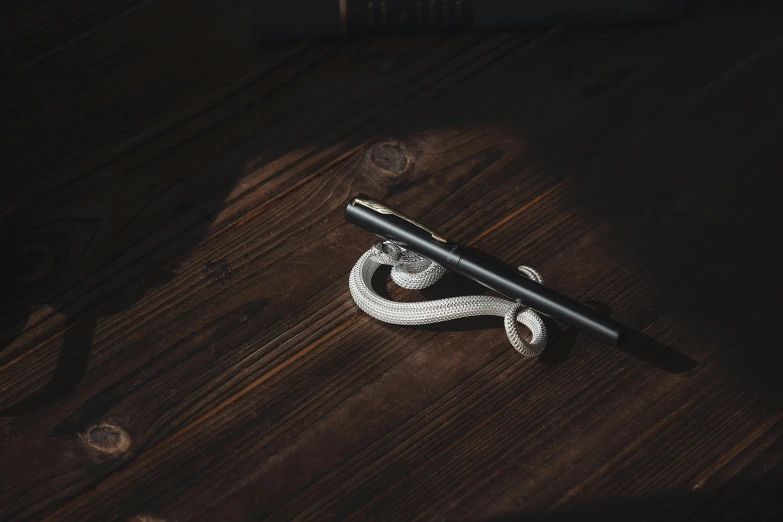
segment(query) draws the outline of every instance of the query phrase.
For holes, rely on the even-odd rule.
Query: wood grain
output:
[[[645,520],[774,519],[781,511],[781,366],[775,323],[781,302],[781,169],[783,10],[775,1],[707,2],[678,25],[576,29],[554,28],[522,33],[296,42],[256,47],[250,28],[251,1],[207,2],[44,3],[13,8],[4,37],[8,74],[2,84],[2,223],[4,300],[0,334],[1,519],[98,520],[416,519]],[[346,287],[347,272],[374,238],[343,222],[342,205],[358,191],[385,199],[457,240],[541,270],[550,286],[611,313],[637,331],[621,352],[552,323],[553,340],[540,360],[523,359],[509,346],[498,320],[458,321],[434,327],[400,328],[373,321],[355,308]],[[428,298],[478,290],[454,276],[423,293]],[[389,288],[395,299],[421,299],[421,295]]]

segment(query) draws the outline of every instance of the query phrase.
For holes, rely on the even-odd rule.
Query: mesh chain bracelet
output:
[[[350,292],[357,305],[369,315],[383,322],[398,325],[413,325],[428,324],[473,316],[490,315],[503,317],[505,329],[509,340],[516,350],[525,356],[532,357],[539,355],[544,349],[547,341],[547,332],[542,320],[536,312],[520,303],[497,297],[476,295],[410,303],[395,302],[382,297],[375,292],[371,284],[372,276],[381,265],[391,265],[391,276],[395,283],[406,289],[421,289],[429,287],[439,280],[446,271],[443,267],[399,246],[391,241],[377,243],[361,257],[351,271],[349,282]],[[520,266],[519,271],[532,280],[542,284],[542,277],[530,267]],[[529,341],[524,338],[518,329],[520,323],[527,327],[532,335]]]

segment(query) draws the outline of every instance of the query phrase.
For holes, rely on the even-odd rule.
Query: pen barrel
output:
[[[623,341],[627,333],[627,328],[621,324],[570,298],[532,280],[499,260],[465,247],[458,247],[455,252],[460,256],[457,264],[448,268],[497,292],[519,301],[533,309],[575,328],[598,340],[618,347]]]
[[[346,220],[370,232],[410,250],[454,272],[458,273],[510,298],[517,300],[533,309],[575,328],[599,340],[618,347],[626,336],[627,328],[621,324],[600,314],[586,306],[528,278],[499,260],[478,251],[449,242],[439,241],[427,230],[395,215],[383,214],[360,205],[348,204],[345,213]]]

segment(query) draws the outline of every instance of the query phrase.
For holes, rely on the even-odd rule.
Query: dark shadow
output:
[[[700,9],[704,3],[709,0],[690,0],[686,8],[685,16],[691,16],[698,11],[699,7]]]
[[[631,329],[625,342],[617,349],[645,363],[671,374],[686,374],[696,369],[698,365],[697,361],[674,349],[661,343],[642,333]]]
[[[205,240],[219,211],[248,197],[228,219],[234,223],[274,197],[293,198],[334,181],[333,197],[361,186],[369,195],[398,204],[423,222],[466,240],[478,234],[454,219],[468,208],[486,214],[474,222],[501,223],[493,238],[526,238],[536,267],[576,292],[598,287],[600,276],[626,283],[626,288],[603,286],[601,296],[640,330],[657,320],[663,310],[676,309],[660,336],[700,359],[700,363],[643,333],[633,332],[620,350],[662,371],[704,381],[708,366],[717,370],[704,389],[710,408],[720,409],[723,395],[742,394],[724,415],[755,408],[779,415],[781,354],[775,298],[780,253],[725,256],[737,239],[754,238],[771,248],[779,238],[779,214],[765,209],[764,195],[779,192],[780,180],[758,174],[762,162],[777,171],[780,129],[780,82],[759,71],[779,49],[746,18],[761,4],[721,0],[703,25],[689,22],[682,32],[673,24],[648,27],[547,30],[433,42],[398,38],[318,44],[305,51],[301,42],[274,45],[286,56],[264,63],[244,56],[241,22],[229,36],[212,29],[211,21],[186,20],[189,35],[208,34],[209,47],[192,53],[172,41],[151,49],[175,48],[178,65],[192,59],[200,68],[175,67],[165,79],[154,62],[146,79],[135,53],[161,34],[128,41],[134,52],[109,56],[95,67],[71,55],[55,30],[27,54],[34,67],[13,67],[32,81],[3,78],[0,136],[9,152],[3,155],[2,201],[14,203],[17,192],[34,202],[12,212],[0,207],[0,367],[19,380],[0,406],[0,416],[32,416],[9,421],[3,434],[18,437],[48,428],[37,422],[79,386],[89,365],[96,323],[128,309],[171,278],[181,257]],[[565,521],[602,520],[774,520],[780,513],[780,474],[709,490],[600,500],[547,512],[520,510],[494,520]],[[154,379],[189,378],[174,371],[162,376],[128,368],[138,373],[115,381],[89,373],[108,391],[81,398],[70,415],[68,437],[113,409],[135,416],[127,382],[142,388]],[[580,333],[547,320],[552,339],[539,360],[545,365],[561,365],[586,343]],[[490,316],[419,327],[433,331],[495,329],[502,342],[502,320]],[[449,277],[414,298],[485,293],[470,282]],[[73,117],[63,108],[73,93],[92,86],[104,104]],[[710,206],[742,194],[748,197],[725,212],[746,228],[741,237],[732,226],[709,226],[722,218]],[[303,152],[294,160],[234,192],[253,169],[272,164],[291,151]],[[230,284],[231,269],[216,257],[206,262],[202,273],[216,285]],[[51,340],[35,331],[56,313],[67,332]],[[59,483],[31,468],[30,475],[46,497]],[[372,158],[367,152],[383,139],[406,145]],[[67,495],[76,495],[105,472],[95,467]],[[103,83],[103,70],[127,59],[132,65]],[[682,445],[669,455],[663,442],[649,447],[664,459],[682,457]],[[73,118],[73,129],[42,130],[45,123]],[[30,370],[39,361],[57,361],[48,377]],[[698,415],[680,429],[660,433],[689,436],[684,430],[700,430]],[[142,452],[162,439],[155,433],[139,435]],[[231,68],[212,67],[214,54],[230,57]],[[162,28],[175,39],[185,32],[173,21]],[[560,248],[583,254],[582,260],[557,258]],[[667,486],[644,474],[646,492]],[[525,219],[558,206],[556,218]],[[158,83],[165,97],[136,88]],[[248,419],[239,409],[229,428]],[[456,501],[466,500],[465,490],[452,490]],[[62,65],[44,59],[51,48]],[[703,245],[719,245],[723,251],[703,252]],[[386,285],[374,282],[379,294],[389,296]],[[702,280],[694,276],[706,267],[712,274]],[[587,472],[563,470],[572,480]],[[681,405],[690,407],[698,397],[686,396]],[[54,78],[34,74],[49,67]],[[460,148],[477,145],[469,158]],[[364,161],[347,175],[339,170]],[[351,269],[332,262],[331,272]],[[78,35],[94,32],[77,23]],[[97,92],[104,85],[121,85],[114,90]],[[614,353],[605,345],[594,356]],[[575,208],[573,220],[558,218]],[[557,494],[557,476],[547,484]],[[660,399],[656,389],[643,399]],[[627,296],[642,285],[647,292]],[[142,186],[137,195],[121,193]]]
[[[86,372],[92,347],[93,334],[96,323],[94,319],[74,320],[69,318],[65,327],[66,331],[62,338],[62,346],[59,351],[55,368],[48,383],[12,406],[0,411],[0,416],[17,416],[47,406],[71,391],[76,387]]]
[[[35,217],[46,212],[33,206],[12,213],[0,222],[0,287],[3,291],[0,301],[0,365],[8,362],[33,346],[43,342],[31,364],[44,360],[43,354],[56,353],[56,363],[47,380],[36,389],[0,405],[0,416],[20,416],[48,406],[66,396],[78,386],[87,370],[92,348],[95,327],[100,318],[120,313],[132,306],[149,290],[168,281],[177,264],[170,262],[202,240],[214,216],[223,205],[226,194],[242,174],[245,163],[252,160],[252,150],[234,158],[233,164],[223,164],[218,168],[208,168],[189,177],[173,171],[165,175],[137,176],[140,186],[146,183],[153,187],[145,198],[133,201],[116,194],[118,202],[107,200],[85,203],[83,216],[64,219],[40,220]],[[34,331],[37,325],[56,316],[64,316],[63,333],[51,340],[34,336],[30,343],[10,353],[7,348],[25,329]],[[169,231],[175,239],[166,244],[150,242],[148,252],[165,253],[157,258],[148,255],[126,266],[116,261],[127,249],[138,248],[160,231]],[[204,266],[207,277],[222,285],[229,270],[224,266]],[[144,223],[145,211],[166,217],[163,221]],[[35,318],[31,314],[42,306],[49,307]],[[106,276],[95,278],[103,270]]]
[[[495,517],[471,517],[471,521],[494,522],[570,522],[603,521],[607,522],[689,520],[749,521],[758,522],[779,520],[783,512],[783,498],[779,493],[783,484],[783,475],[777,467],[755,479],[743,478],[731,479],[725,484],[688,491],[663,493],[639,497],[625,497],[574,504],[548,511],[522,511]],[[750,465],[755,468],[760,463],[755,462]]]
[[[436,323],[411,326],[410,328],[426,331],[437,332],[477,331],[493,329],[503,330],[503,319],[495,316],[476,316],[466,318],[440,322]]]
[[[539,356],[539,360],[546,365],[551,366],[555,366],[566,361],[570,355],[576,343],[579,333],[576,329],[558,323],[547,317],[545,321],[550,337],[546,350]],[[611,316],[611,309],[603,303],[588,300],[585,304],[605,316]]]
[[[651,338],[645,334],[631,329],[625,341],[620,347],[604,347],[608,349],[616,349],[658,369],[669,374],[684,374],[693,370],[698,366],[698,362],[684,354]],[[539,360],[546,365],[554,366],[566,361],[574,347],[580,333],[571,327],[564,326],[546,317],[545,322],[550,333],[550,340],[545,351],[539,356]],[[584,303],[605,316],[611,316],[611,309],[603,303],[592,301],[588,301]]]
[[[669,374],[684,374],[696,368],[698,362],[638,331],[631,330],[624,343],[616,349]],[[539,357],[540,362],[549,366],[555,366],[566,361],[570,355],[580,334],[576,329],[563,325],[547,317],[543,317],[549,336],[546,349]],[[435,300],[461,296],[486,294],[490,292],[486,287],[457,274],[448,271],[441,279],[431,286],[418,292],[425,300]],[[415,329],[438,332],[449,331],[474,331],[490,329],[503,329],[503,318],[492,316],[477,316],[430,324],[410,326]],[[373,290],[383,298],[394,300],[389,291],[390,266],[382,266],[374,274],[371,282]],[[604,304],[596,301],[588,301],[584,303],[604,316],[611,316],[611,308]],[[413,291],[404,291],[408,294],[402,300],[419,300]]]
[[[167,280],[178,258],[203,239],[212,220],[249,164],[261,164],[300,146],[330,147],[349,138],[352,145],[391,136],[402,140],[433,129],[490,124],[507,130],[507,137],[526,141],[526,157],[502,168],[508,177],[535,165],[550,165],[559,176],[591,168],[590,174],[573,177],[571,193],[580,195],[574,202],[597,219],[617,224],[617,234],[638,245],[649,239],[653,246],[657,227],[676,228],[694,217],[689,210],[712,200],[684,197],[715,186],[732,173],[717,175],[712,168],[695,169],[680,177],[663,170],[647,171],[634,158],[616,164],[584,167],[583,158],[598,157],[610,147],[599,140],[612,133],[611,125],[590,139],[598,143],[573,154],[562,147],[582,138],[571,134],[570,122],[598,116],[602,100],[609,100],[638,77],[632,59],[617,51],[605,60],[581,54],[583,44],[603,39],[616,28],[566,29],[561,36],[559,61],[543,67],[544,76],[530,76],[531,58],[525,47],[546,34],[545,30],[529,31],[530,39],[487,49],[486,65],[474,70],[465,64],[457,70],[431,73],[440,78],[460,77],[458,90],[429,90],[430,82],[410,94],[416,101],[405,113],[374,123],[409,102],[402,98],[377,111],[376,100],[364,105],[355,103],[358,94],[382,88],[391,101],[411,80],[397,74],[417,65],[416,40],[394,39],[321,43],[326,57],[332,45],[354,46],[353,58],[342,63],[343,84],[329,71],[316,72],[295,99],[334,108],[320,112],[321,119],[305,117],[293,110],[247,127],[215,130],[236,148],[212,153],[216,168],[192,168],[194,161],[151,171],[131,167],[135,183],[154,187],[139,201],[97,192],[91,202],[85,196],[84,215],[42,221],[39,217],[67,204],[55,190],[34,204],[7,215],[0,227],[0,246],[3,252],[2,283],[10,290],[3,295],[0,346],[0,365],[17,355],[1,351],[26,327],[32,310],[42,304],[67,317],[69,334],[64,336],[58,359],[63,365],[38,392],[1,407],[18,415],[52,401],[79,382],[86,367],[92,336],[87,332],[102,316],[123,310],[135,302],[128,289],[147,291]],[[696,367],[696,362],[642,334],[634,332],[621,350],[670,373],[686,373]],[[396,172],[376,169],[374,197],[396,196],[440,173],[412,169]],[[567,360],[579,335],[552,325],[552,343],[541,361],[552,366]],[[117,257],[132,247],[145,253],[132,273],[119,272],[97,281],[91,275],[113,265]],[[472,283],[445,277],[443,282],[422,293],[426,298],[477,293]],[[498,318],[479,318],[421,327],[436,331],[502,328]],[[276,85],[252,103],[262,114],[286,99],[286,90]],[[27,177],[49,176],[47,169],[32,169],[3,185],[9,192],[23,188]],[[671,280],[667,265],[650,259],[650,276],[664,282]],[[533,87],[549,92],[533,107],[519,103]],[[505,154],[489,147],[477,168],[489,168]],[[148,237],[169,226],[176,241],[147,241]],[[204,269],[222,285],[228,268],[210,265]],[[19,104],[20,126],[29,111],[34,114],[35,97]],[[660,58],[653,47],[643,53],[651,62],[671,56],[665,47]],[[264,45],[264,49],[293,50],[300,42]],[[637,28],[652,34],[676,24]],[[354,127],[333,129],[347,118],[357,118]],[[743,5],[724,3],[738,17],[743,14]],[[151,210],[161,217],[147,222],[138,218]],[[469,182],[474,165],[465,163],[464,183]],[[556,170],[570,153],[575,164]],[[731,366],[738,356],[736,352],[722,354]],[[692,298],[685,283],[676,290]],[[27,153],[22,149],[8,157],[15,160]],[[115,174],[88,172],[92,179]],[[757,381],[752,370],[747,373],[751,385]],[[492,65],[501,60],[508,62],[503,68]],[[287,60],[295,63],[299,54],[293,54]],[[679,263],[694,262],[695,254]],[[626,138],[620,132],[612,143]],[[612,38],[626,37],[619,30]],[[650,102],[646,94],[639,102]],[[591,99],[582,105],[579,98]],[[716,291],[710,297],[723,297]]]
[[[385,299],[391,300],[392,298],[388,288],[388,282],[390,277],[391,267],[387,265],[381,265],[372,276],[371,285],[373,289],[377,294]]]
[[[549,339],[545,350],[539,357],[539,361],[548,366],[556,366],[566,361],[573,350],[577,340],[579,333],[576,329],[562,325],[549,318],[543,319],[549,334]]]

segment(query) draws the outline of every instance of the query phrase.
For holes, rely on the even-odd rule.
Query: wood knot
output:
[[[79,437],[86,445],[102,454],[112,456],[118,456],[127,453],[130,448],[131,439],[127,432],[117,426],[105,423],[101,423],[93,426]]]
[[[412,158],[410,153],[407,148],[403,143],[394,141],[376,144],[368,151],[368,157],[372,164],[383,171],[395,175],[399,175],[405,172],[412,165]]]
[[[53,222],[0,239],[0,247],[4,254],[0,260],[0,276],[6,284],[15,290],[28,296],[38,294],[47,291],[53,282],[75,264],[89,248],[101,225],[102,221],[85,219],[77,222],[66,220]]]
[[[129,522],[166,522],[165,520],[160,518],[147,515],[136,515],[129,520]]]
[[[7,258],[3,264],[9,267],[3,269],[10,271],[6,275],[10,278],[14,279],[16,284],[23,285],[33,284],[41,281],[52,275],[56,270],[58,261],[56,253],[46,244],[36,244],[26,245],[17,245],[9,251]]]

